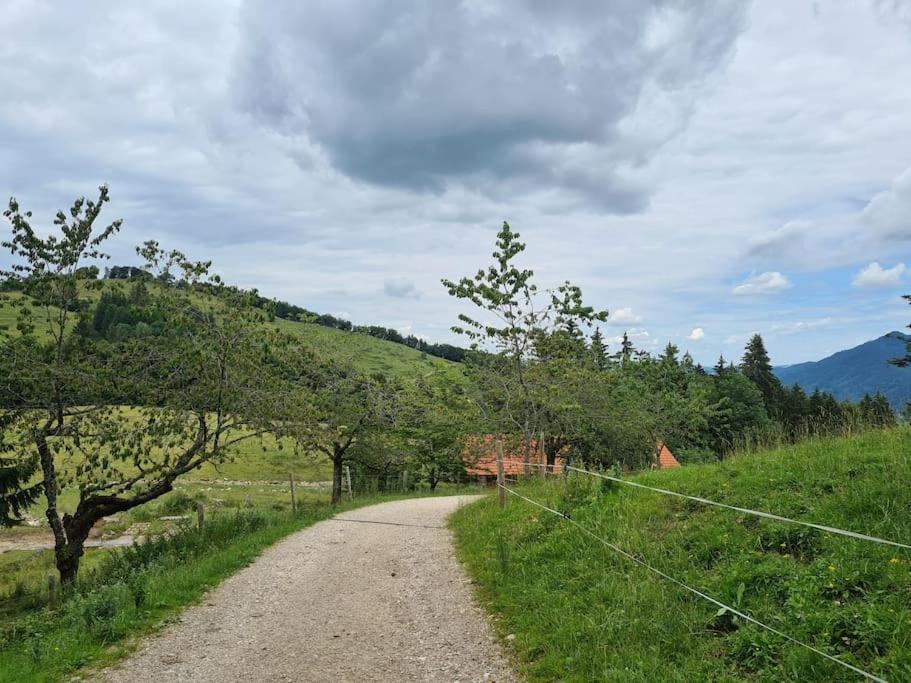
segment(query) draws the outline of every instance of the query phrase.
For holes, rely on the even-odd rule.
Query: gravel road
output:
[[[347,512],[290,536],[266,551],[258,560],[211,591],[201,604],[184,612],[179,622],[150,638],[125,662],[102,673],[102,680],[127,682],[156,681],[515,681],[482,612],[473,601],[469,584],[455,560],[445,520],[457,507],[473,500],[470,496],[415,499],[386,503]]]

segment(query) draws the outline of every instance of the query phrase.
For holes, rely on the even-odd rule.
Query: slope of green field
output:
[[[281,329],[298,334],[316,350],[342,363],[349,364],[366,373],[378,373],[401,378],[414,378],[431,374],[439,374],[458,382],[462,375],[458,364],[422,353],[404,345],[380,339],[364,334],[344,331],[315,324],[276,319],[275,324]]]
[[[860,677],[833,662],[732,615],[629,560],[557,516],[509,494],[506,511],[499,511],[495,496],[460,510],[452,521],[461,557],[478,584],[481,599],[496,614],[496,623],[530,680],[691,681],[854,681]],[[659,570],[803,642],[890,681],[911,681],[911,550],[852,539],[722,509],[573,473],[569,478],[518,485],[520,493],[570,515],[572,520]],[[635,481],[743,507],[911,543],[911,432],[908,428],[841,439],[817,440],[771,452],[735,457],[723,463],[639,475]]]
[[[317,351],[341,363],[349,364],[361,371],[370,374],[379,373],[403,379],[442,373],[449,380],[460,381],[462,374],[459,364],[425,354],[409,347],[363,334],[340,330],[315,324],[276,319],[274,323],[278,328],[298,334]],[[17,313],[24,296],[15,292],[0,294],[0,328],[15,333]],[[42,319],[43,311],[34,309],[34,321],[37,329],[40,334],[46,327]],[[104,288],[125,288],[129,283],[118,281],[105,281]],[[101,294],[92,292],[93,297]]]

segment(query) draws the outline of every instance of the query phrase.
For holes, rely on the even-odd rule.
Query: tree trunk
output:
[[[431,469],[428,478],[431,492],[435,491],[437,485],[439,480],[437,476],[437,473],[435,469]]]
[[[335,505],[339,503],[341,499],[342,493],[343,459],[340,455],[337,455],[332,458],[333,466],[333,473],[331,499],[331,504]]]
[[[60,576],[61,587],[69,587],[75,584],[80,564],[81,557],[84,553],[84,543],[88,535],[87,531],[83,538],[74,538],[68,539],[64,545],[55,547],[55,564]]]

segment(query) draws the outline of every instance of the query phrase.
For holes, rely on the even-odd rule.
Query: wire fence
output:
[[[666,495],[689,500],[705,505],[712,506],[762,518],[811,528],[828,533],[905,549],[911,549],[911,545],[867,534],[787,517],[767,512],[727,504],[662,488],[650,486],[629,480],[569,465],[564,465],[566,470],[582,473],[621,484]],[[553,474],[548,465],[533,463],[527,463],[532,467],[545,468],[544,472]]]
[[[583,533],[630,561],[695,595],[758,627],[859,675],[868,680],[880,683],[888,683],[884,679],[785,633],[726,603],[653,566],[573,519],[567,514],[526,496],[498,481],[497,486],[511,495],[559,517]],[[776,521],[799,525],[820,531],[890,546],[911,549],[911,545],[870,535],[786,517],[766,512],[731,505],[658,487],[654,487],[598,472],[572,466],[566,464],[561,475],[573,471],[669,496],[691,500],[700,504],[713,506]],[[521,462],[521,464],[544,469],[542,473],[558,476],[551,465]]]

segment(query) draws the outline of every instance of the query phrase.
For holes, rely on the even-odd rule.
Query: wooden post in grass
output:
[[[296,514],[297,510],[297,506],[294,477],[293,473],[289,472],[289,477],[291,500],[291,505],[292,513]]]
[[[537,468],[539,471],[541,479],[546,479],[547,471],[547,460],[544,445],[544,433],[542,429],[540,433],[538,442],[539,460],[540,466]]]
[[[204,528],[205,516],[205,511],[203,502],[199,501],[197,503],[197,515],[198,529],[202,532]]]
[[[56,580],[53,575],[49,575],[47,583],[48,585],[48,608],[53,611],[57,609],[58,604],[57,587]]]
[[[351,500],[353,496],[350,471],[350,467],[347,465],[345,465],[345,469],[347,489],[348,499]]]
[[[498,438],[497,445],[497,482],[498,488],[499,506],[501,510],[505,508],[506,502],[505,477],[504,473],[503,450],[502,440]]]

